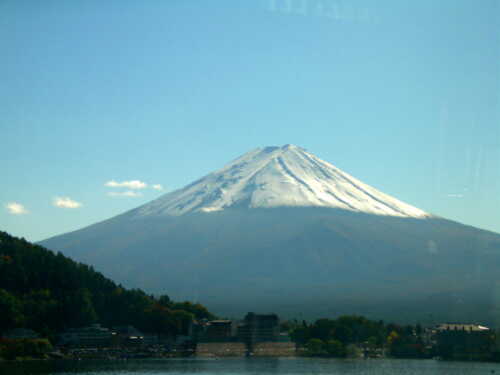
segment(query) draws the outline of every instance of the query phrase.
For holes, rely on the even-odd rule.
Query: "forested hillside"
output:
[[[202,305],[188,302],[177,303],[172,301],[165,295],[159,297],[151,296],[138,289],[128,290],[108,279],[91,267],[74,261],[60,253],[56,254],[45,248],[11,236],[4,232],[0,232],[0,334],[12,328],[21,327],[30,328],[45,336],[50,337],[66,328],[83,326],[97,321],[107,327],[131,324],[144,331],[175,335],[183,332],[192,319],[211,318],[212,314]]]

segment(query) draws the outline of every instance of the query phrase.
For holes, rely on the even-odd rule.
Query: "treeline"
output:
[[[56,254],[42,247],[11,236],[4,232],[0,232],[0,335],[10,329],[19,327],[30,328],[45,337],[54,338],[55,334],[67,328],[80,327],[97,322],[107,327],[123,325],[132,325],[143,331],[169,335],[184,334],[192,319],[212,319],[213,315],[203,305],[186,302],[173,302],[166,295],[158,297],[149,295],[138,289],[126,289],[97,272],[90,266],[73,261],[60,253]]]
[[[21,359],[26,358],[31,359],[35,359],[47,358],[46,354],[51,351],[53,347],[48,339],[20,339],[12,340],[0,338],[0,359],[3,358],[9,360]]]
[[[291,338],[298,346],[303,348],[305,355],[314,356],[351,357],[360,355],[359,351],[364,351],[372,355],[387,355],[402,358],[427,358],[435,355],[424,344],[421,326],[386,324],[382,321],[373,321],[360,316],[342,316],[336,319],[320,319],[311,324],[304,322],[288,322]]]

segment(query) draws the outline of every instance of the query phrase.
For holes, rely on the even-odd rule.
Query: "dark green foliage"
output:
[[[188,301],[183,302],[172,303],[170,307],[174,310],[181,310],[192,313],[197,319],[213,319],[216,317],[208,311],[204,306],[198,303],[194,304]]]
[[[312,338],[307,342],[306,347],[307,352],[306,353],[310,356],[319,356],[325,354],[325,348],[324,342],[320,339],[316,338]]]
[[[361,316],[348,315],[333,319],[320,319],[310,325],[304,324],[295,326],[290,333],[292,339],[297,345],[306,348],[305,354],[313,356],[329,356],[334,357],[357,356],[362,349],[366,355],[373,355],[378,350],[385,349],[390,356],[401,358],[424,358],[430,355],[426,351],[420,335],[422,331],[421,327],[405,326],[400,326],[393,324],[386,325],[383,321],[372,321]]]
[[[317,356],[340,357],[345,357],[347,354],[346,347],[339,340],[331,339],[324,341],[318,338],[310,338],[305,345],[305,354],[308,356]]]
[[[21,308],[21,303],[18,298],[7,292],[6,290],[0,289],[0,332],[9,328],[17,326],[23,323],[24,319]]]
[[[165,307],[171,307],[171,306],[173,302],[168,295],[161,295],[158,299],[158,304]]]
[[[305,346],[306,342],[311,338],[311,333],[308,324],[304,319],[300,324],[296,319],[288,322],[287,323],[288,328],[288,332],[292,341],[296,343],[299,346]]]
[[[43,289],[41,290],[35,290],[23,296],[23,310],[26,317],[24,324],[27,327],[36,327],[38,332],[45,336],[47,336],[50,332],[49,327],[54,327],[59,325],[57,320],[59,317],[61,304],[53,297],[51,291],[47,289]]]
[[[330,339],[332,340],[328,340],[325,344],[325,349],[328,354],[329,355],[333,357],[345,357],[346,355],[346,350],[344,345],[338,340]]]
[[[141,327],[146,331],[155,332],[161,335],[169,335],[188,334],[189,324],[193,321],[194,317],[192,313],[182,310],[173,310],[158,303],[155,304],[148,307],[145,311],[144,318]]]
[[[71,327],[79,327],[98,322],[108,327],[123,325],[133,325],[142,330],[170,335],[185,333],[193,318],[214,318],[203,305],[187,302],[175,303],[166,295],[156,298],[137,289],[127,290],[86,265],[75,262],[60,253],[56,254],[42,247],[0,232],[0,334],[12,328],[23,327],[32,329],[46,337],[54,337],[55,333]]]
[[[47,339],[0,339],[0,358],[3,358],[11,360],[15,359],[18,357],[23,357],[40,358],[45,354],[52,350],[52,346]]]
[[[81,327],[97,322],[97,314],[94,308],[91,293],[87,288],[79,288],[74,292],[67,295],[64,307],[65,315],[71,317],[71,320],[67,323],[71,326],[76,327]]]
[[[388,327],[389,334],[387,340],[388,344],[389,354],[394,357],[405,358],[424,358],[428,356],[420,334],[417,334],[417,327],[409,326],[401,326],[390,324]]]
[[[297,325],[296,321],[290,321],[286,320],[280,322],[280,332],[288,332],[292,331],[293,328],[294,330],[296,323]]]
[[[380,344],[383,342],[386,334],[386,328],[383,322],[372,321],[360,316],[342,316],[334,320],[330,319],[320,319],[310,326],[304,325],[296,327],[291,333],[291,338],[301,346],[311,338],[317,338],[325,342],[331,339],[337,340],[345,345],[364,342],[370,340]]]

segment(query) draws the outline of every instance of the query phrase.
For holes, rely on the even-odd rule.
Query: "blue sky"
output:
[[[187,184],[256,147],[291,143],[298,145],[382,191],[432,213],[475,226],[500,232],[499,37],[499,1],[475,1],[259,0],[77,1],[1,0],[0,5],[0,113],[2,186],[0,190],[0,229],[35,241],[104,220]],[[104,185],[109,182],[141,181],[148,186],[139,190],[138,183],[112,187]],[[162,191],[151,188],[157,183],[163,187]]]

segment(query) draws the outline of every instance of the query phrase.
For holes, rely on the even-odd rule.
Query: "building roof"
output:
[[[128,326],[119,326],[112,328],[120,335],[124,335],[138,337],[142,337],[145,335],[144,334],[134,327],[130,325],[126,325]]]
[[[442,323],[436,327],[436,330],[441,331],[462,331],[477,332],[486,331],[490,330],[490,328],[478,324],[462,323]]]

